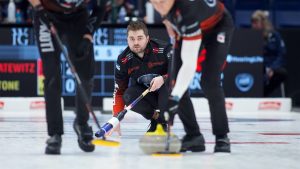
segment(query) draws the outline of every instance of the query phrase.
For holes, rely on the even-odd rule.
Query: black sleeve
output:
[[[217,8],[217,0],[208,1],[206,0],[194,0],[192,1],[182,1],[178,6],[178,7],[181,12],[181,18],[180,16],[178,17],[177,15],[177,20],[179,21],[178,28],[181,33],[181,36],[184,37],[189,38],[193,38],[197,37],[201,35],[201,29],[200,24],[208,18],[214,14]]]
[[[191,37],[198,36],[201,34],[200,23],[201,21],[199,17],[203,12],[201,11],[203,7],[201,2],[199,1],[201,0],[197,0],[195,1],[186,1],[183,3],[181,3],[178,7],[181,12],[182,13],[178,14],[182,16],[177,16],[177,19],[179,22],[177,26],[178,26],[178,30],[180,33],[182,37]]]
[[[285,66],[285,60],[284,55],[286,54],[286,50],[284,41],[283,40],[278,32],[275,32],[271,34],[271,35],[268,39],[267,47],[268,47],[271,52],[272,50],[273,56],[273,60],[270,66],[272,69],[276,69],[282,67],[284,64]]]
[[[125,91],[128,87],[128,85],[129,77],[127,73],[127,69],[124,64],[123,66],[122,60],[122,56],[119,56],[115,67],[115,83],[113,97],[113,114],[116,115],[121,111],[124,109],[125,104],[123,99],[122,98]]]
[[[117,94],[123,94],[123,93],[128,87],[129,77],[127,71],[127,69],[125,65],[123,65],[121,57],[118,57],[118,58],[115,68],[115,82],[116,84],[115,89],[118,90]]]
[[[169,65],[171,62],[172,57],[172,53],[173,47],[172,49],[172,44],[169,44],[165,46],[163,55],[165,56],[166,62],[168,67],[168,71],[170,69],[170,65]],[[169,76],[169,72],[165,73],[167,74],[162,75],[163,78],[166,83],[166,79],[167,80]]]
[[[86,30],[85,33],[92,34],[93,34],[95,30],[99,27],[104,17],[106,10],[106,5],[108,1],[109,0],[92,0],[93,2],[92,1],[93,6],[91,15],[89,17],[88,22],[86,26]]]
[[[172,50],[172,44],[168,44],[164,49],[164,56],[166,56],[168,60],[170,59]]]

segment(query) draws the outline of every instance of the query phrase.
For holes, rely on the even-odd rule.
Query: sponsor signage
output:
[[[226,110],[230,111],[233,110],[234,106],[234,102],[228,101],[227,102],[226,100],[225,105]]]
[[[0,65],[0,95],[3,96],[36,96],[36,90],[37,86],[36,82],[37,78],[37,67],[36,60],[32,61],[28,60],[24,60],[6,61],[1,60]]]
[[[263,101],[259,103],[258,106],[258,110],[280,110],[282,105],[283,104],[279,101]]]
[[[44,76],[42,73],[42,65],[39,59],[39,55],[34,38],[33,29],[29,27],[12,28],[8,27],[2,27],[0,31],[1,36],[0,41],[0,96],[41,96],[44,94],[43,85]],[[226,97],[261,97],[263,88],[262,50],[262,41],[260,38],[260,32],[245,30],[236,30],[232,42],[231,48],[227,60],[226,67],[221,75],[222,82],[221,84],[224,88]],[[94,79],[94,85],[93,96],[100,100],[103,97],[111,97],[114,89],[114,71],[116,59],[120,53],[127,45],[127,32],[125,27],[119,27],[105,26],[95,31],[94,38],[94,51],[96,63],[96,67]],[[71,100],[75,94],[75,90],[76,84],[70,72],[69,66],[63,58],[61,63],[62,71],[62,96],[64,96],[66,104],[73,103]],[[193,97],[203,96],[200,80],[202,73],[202,67],[198,67],[194,77],[190,85],[190,90]],[[161,38],[167,41],[167,34],[164,27],[150,27],[149,30],[151,37]],[[226,38],[221,31],[216,39],[220,44]],[[199,64],[205,62],[205,52],[198,60]],[[210,3],[215,1],[206,1]],[[99,101],[96,105],[99,106]]]
[[[254,79],[252,74],[246,73],[241,73],[237,75],[236,74],[235,81],[236,86],[239,90],[239,91],[243,92],[247,92],[247,91],[251,90],[252,86],[253,88]]]
[[[45,109],[45,101],[33,101],[31,102],[30,103],[29,108],[33,110],[38,109]]]
[[[3,109],[5,105],[6,104],[2,101],[0,101],[0,109]]]
[[[224,69],[221,75],[221,85],[223,86],[226,97],[263,97],[263,61],[262,52],[263,40],[259,37],[261,37],[261,32],[250,30],[238,29],[240,30],[236,30],[232,40],[231,48],[224,64]],[[198,59],[198,64],[197,71],[193,79],[190,84],[190,89],[192,97],[203,96],[203,92],[201,87],[202,65],[205,64],[205,60],[207,53],[204,49]],[[222,42],[222,33],[220,33],[217,40]],[[247,41],[243,40],[247,38]]]

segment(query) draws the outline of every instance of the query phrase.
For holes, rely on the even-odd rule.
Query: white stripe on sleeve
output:
[[[190,83],[194,76],[197,66],[197,61],[202,39],[198,39],[194,40],[183,40],[182,44],[181,53],[182,65],[179,70],[176,80],[176,83],[172,91],[171,95],[174,96],[181,98],[187,89]]]

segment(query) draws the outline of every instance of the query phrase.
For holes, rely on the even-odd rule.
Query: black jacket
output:
[[[173,6],[170,11],[164,18],[168,20],[173,24],[174,29],[179,36],[185,38],[194,38],[196,35],[201,34],[201,31],[209,30],[215,26],[223,17],[225,9],[224,5],[218,0],[195,0],[191,1],[185,0],[177,0]]]
[[[161,75],[165,78],[167,78],[169,57],[170,57],[169,53],[171,50],[171,45],[165,42],[158,40],[151,39],[148,44],[145,50],[144,56],[142,59],[132,52],[128,46],[118,57],[117,62],[115,68],[115,81],[114,100],[114,104],[113,109],[115,114],[116,113],[124,109],[124,103],[122,99],[123,94],[130,84],[133,85],[137,83],[137,79],[143,75],[148,74],[156,74]]]
[[[264,50],[263,54],[264,58],[264,63],[265,67],[268,67],[273,69],[274,70],[285,66],[286,63],[284,55],[286,54],[286,51],[285,44],[279,33],[275,31],[268,33],[268,37],[265,38]]]
[[[51,13],[59,15],[64,15],[64,14],[68,15],[76,13],[81,12],[84,10],[88,11],[88,1],[86,0],[75,0],[71,2],[68,2],[64,0],[41,0],[41,2],[44,8]],[[106,9],[106,5],[108,1],[109,0],[91,0],[90,4],[92,5],[92,10],[90,15],[89,16],[87,24],[85,26],[86,28],[85,33],[88,33],[93,34],[95,30],[99,27],[104,17],[104,16]]]

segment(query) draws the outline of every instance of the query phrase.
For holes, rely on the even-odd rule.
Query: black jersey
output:
[[[128,46],[118,57],[117,62],[115,68],[115,79],[114,102],[114,108],[113,106],[114,113],[118,113],[120,111],[124,109],[124,103],[122,99],[123,94],[128,87],[129,83],[133,84],[138,81],[136,80],[140,77],[147,74],[157,74],[166,77],[168,72],[168,67],[169,53],[171,49],[171,45],[165,42],[157,40],[150,40],[145,50],[144,55],[142,59],[130,50]]]
[[[75,9],[83,4],[85,4],[83,3],[87,0],[56,0],[57,3],[62,7],[68,9]]]
[[[41,0],[42,5],[48,10],[53,12],[64,13],[71,13],[77,11],[82,8],[85,8],[87,4],[87,1],[85,0]]]
[[[44,8],[50,12],[53,12],[59,14],[59,15],[77,13],[82,11],[83,10],[87,10],[87,6],[89,1],[92,1],[89,3],[91,3],[93,7],[86,26],[86,33],[91,33],[91,35],[100,24],[103,19],[105,13],[106,7],[108,0],[41,0],[41,2]],[[81,26],[83,25],[78,25]]]
[[[176,0],[174,5],[166,17],[164,18],[169,20],[172,24],[173,28],[179,36],[186,38],[192,38],[201,34],[201,31],[208,30],[214,26],[222,19],[223,15],[225,9],[223,4],[217,0]]]

